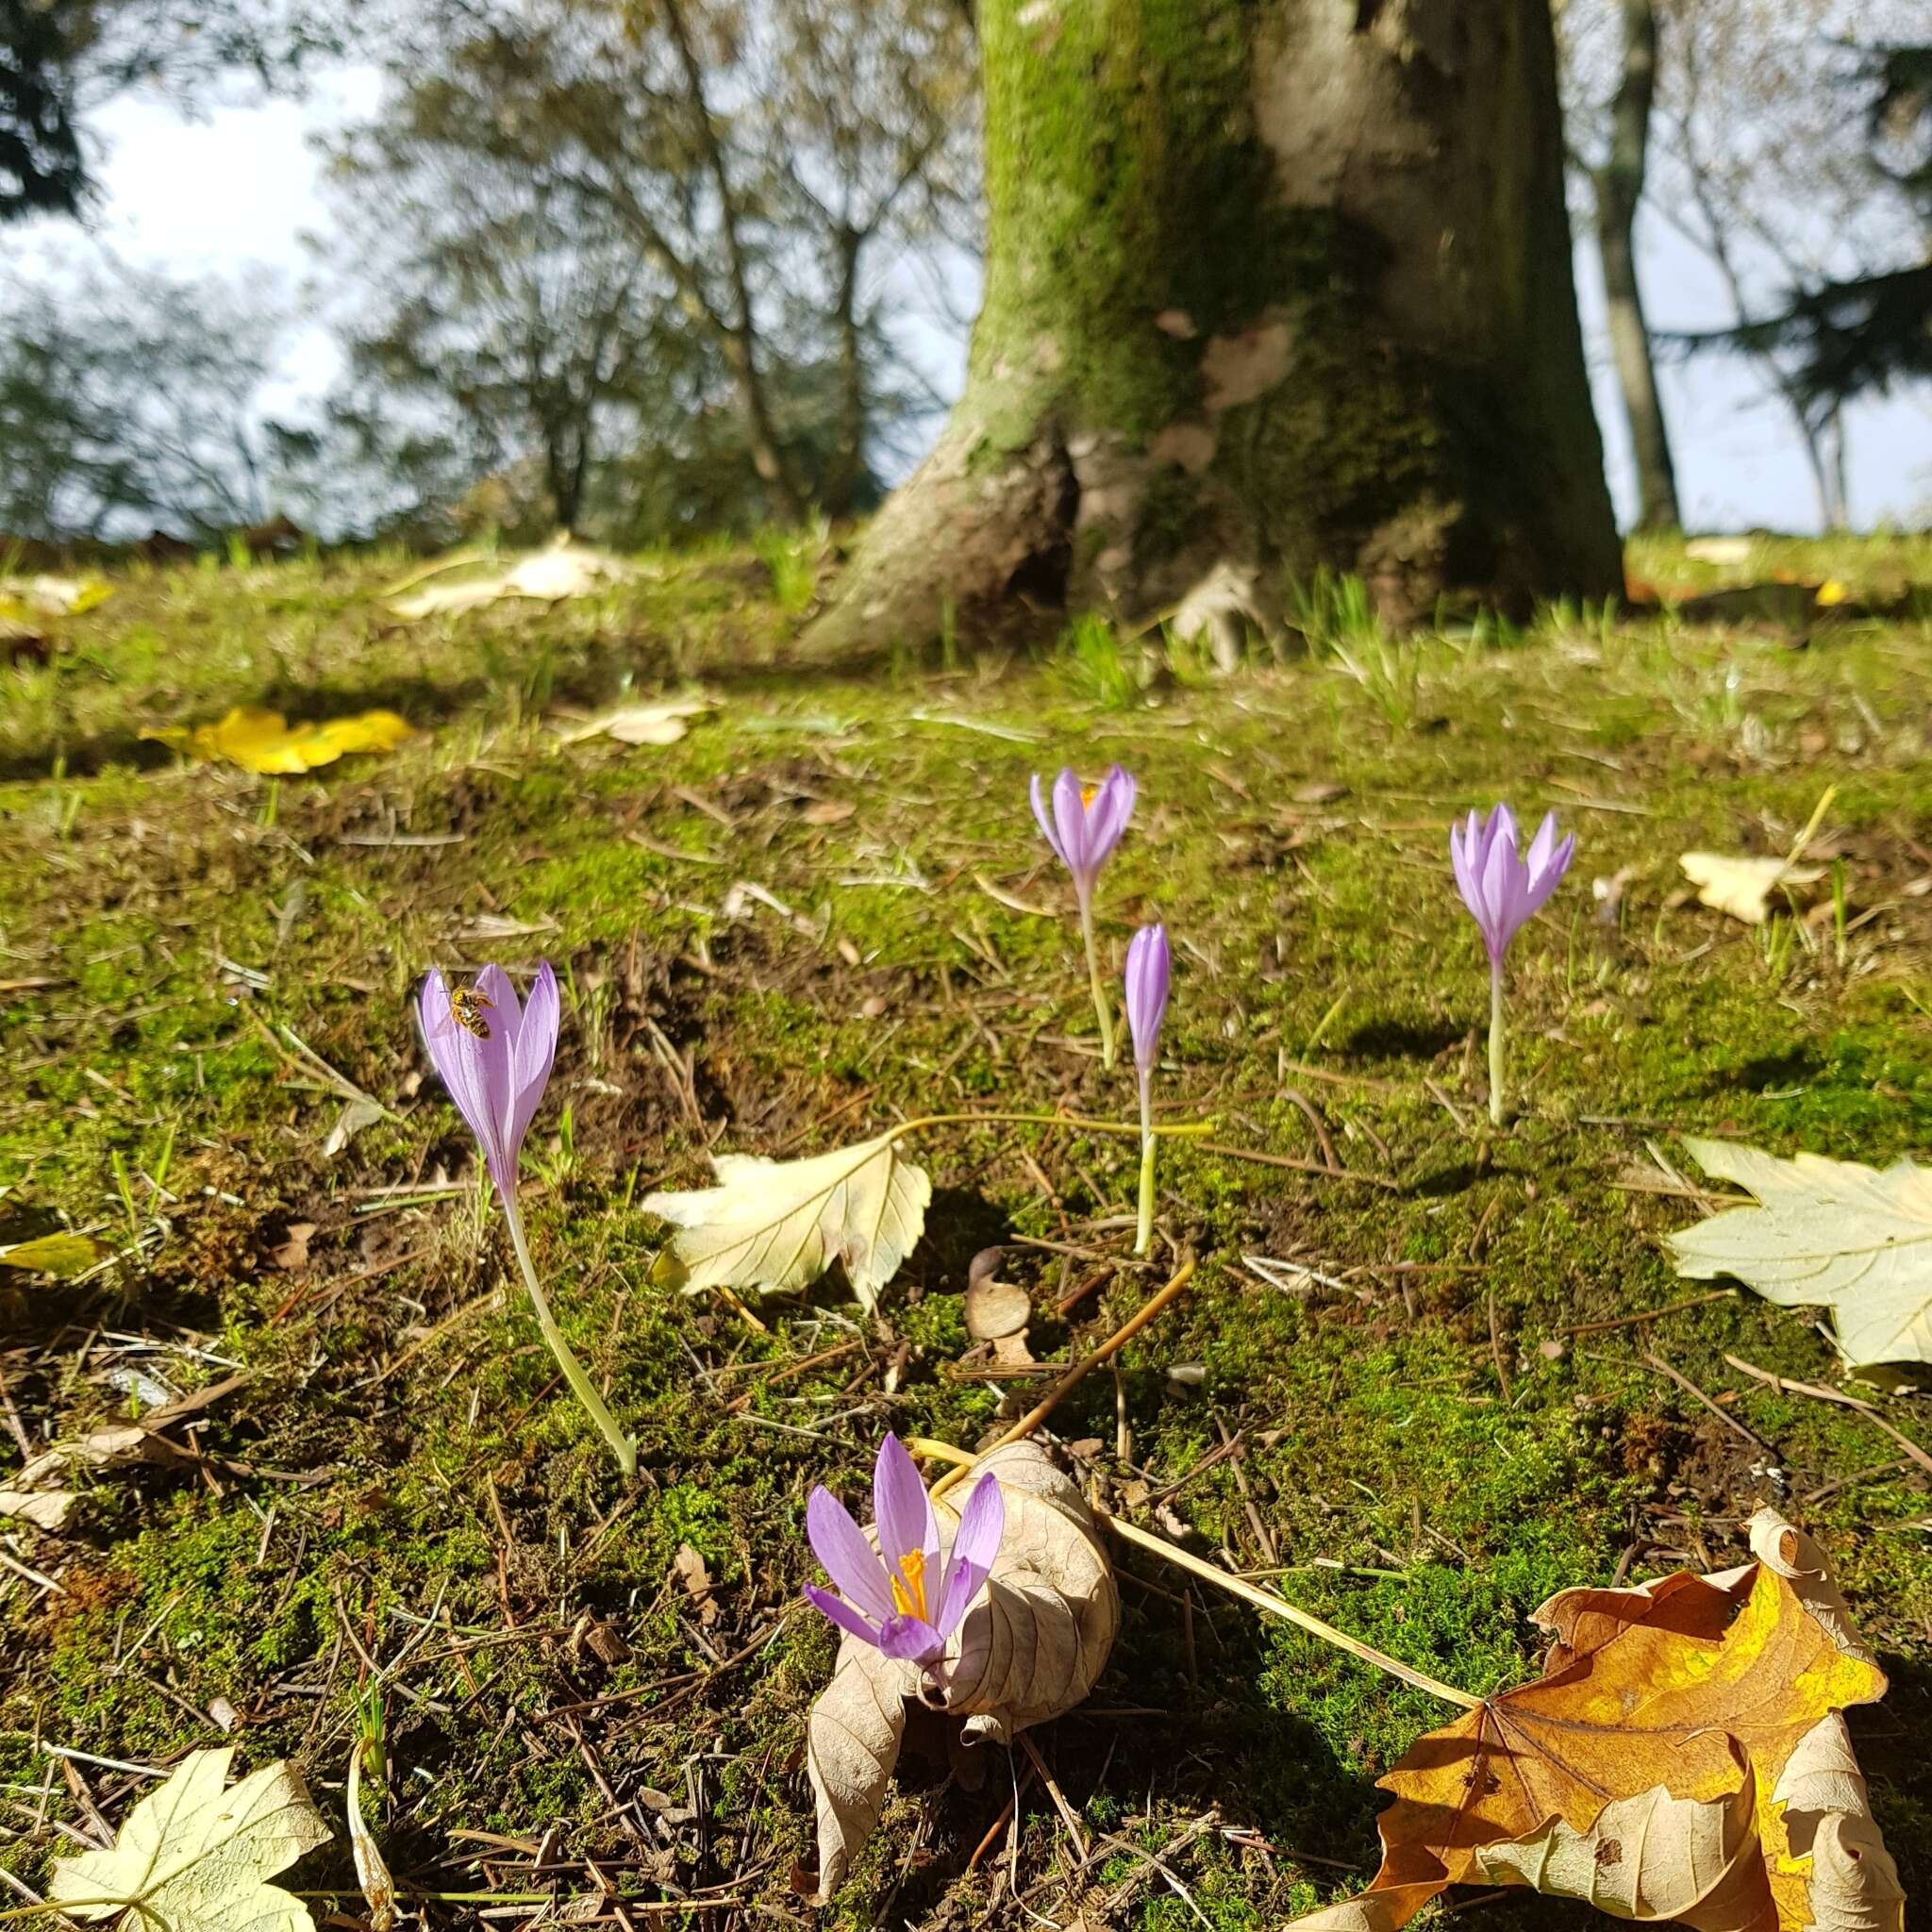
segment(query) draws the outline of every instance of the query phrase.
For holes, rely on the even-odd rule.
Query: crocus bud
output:
[[[1160,1032],[1168,999],[1172,958],[1164,925],[1158,924],[1139,928],[1130,942],[1125,964],[1125,1004],[1137,1067],[1144,1080],[1158,1062]]]

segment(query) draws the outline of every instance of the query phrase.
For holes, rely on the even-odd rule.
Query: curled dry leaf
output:
[[[993,1452],[974,1471],[996,1475],[1006,1507],[1003,1537],[985,1591],[935,1664],[923,1671],[848,1635],[841,1641],[833,1679],[812,1708],[806,1755],[817,1803],[821,1892],[827,1897],[839,1888],[883,1809],[910,1708],[917,1706],[948,1719],[954,1750],[986,1740],[1006,1743],[1019,1731],[1058,1716],[1085,1698],[1106,1663],[1118,1627],[1119,1605],[1113,1572],[1099,1531],[1077,1489],[1038,1445],[1026,1441]],[[935,1504],[946,1549],[958,1525],[958,1513],[943,1495]]]
[[[968,1284],[963,1300],[963,1314],[968,1335],[976,1341],[995,1341],[1024,1332],[1031,1317],[1030,1299],[1024,1289],[999,1280],[996,1275],[1003,1251],[996,1247],[980,1252],[970,1264]]]
[[[713,1286],[746,1291],[800,1290],[813,1283],[837,1259],[842,1261],[853,1291],[869,1311],[919,1239],[932,1191],[928,1175],[900,1154],[892,1132],[873,1140],[794,1161],[738,1154],[712,1157],[719,1185],[709,1190],[653,1193],[641,1206],[681,1230],[659,1259],[653,1277],[678,1281],[693,1293]]]
[[[687,736],[689,720],[712,710],[715,701],[701,693],[652,703],[638,703],[614,707],[571,726],[560,734],[563,743],[575,743],[601,736],[633,746],[668,746]]]
[[[1840,1710],[1882,1696],[1886,1680],[1858,1639],[1818,1545],[1768,1508],[1752,1520],[1753,1563],[1707,1578],[1683,1572],[1637,1589],[1566,1590],[1536,1612],[1556,1638],[1541,1680],[1492,1698],[1422,1740],[1382,1783],[1398,1800],[1379,1820],[1384,1862],[1368,1890],[1296,1922],[1291,1932],[1392,1932],[1450,1884],[1491,1881],[1588,1901],[1626,1919],[1681,1922],[1702,1932],[1903,1932],[1903,1890],[1874,1824]]]
[[[193,758],[225,761],[261,774],[298,774],[333,762],[345,755],[390,753],[412,735],[412,727],[393,710],[377,709],[325,722],[290,726],[282,713],[258,707],[243,706],[231,708],[219,722],[195,727],[169,726],[143,728],[140,737],[165,744]]]
[[[1695,1280],[1732,1275],[1777,1305],[1831,1307],[1840,1347],[1854,1367],[1901,1360],[1932,1361],[1932,1171],[1903,1158],[1884,1170],[1804,1153],[1786,1160],[1744,1145],[1687,1138],[1685,1145],[1707,1174],[1748,1190],[1759,1205],[1731,1208],[1669,1239],[1680,1273]]]
[[[1823,868],[1792,865],[1788,859],[1774,857],[1736,856],[1695,851],[1682,854],[1679,863],[1687,877],[1697,887],[1699,902],[1748,924],[1762,924],[1770,915],[1772,893],[1777,890],[1814,885],[1824,876]]]
[[[266,1881],[334,1836],[312,1805],[299,1772],[279,1760],[224,1790],[236,1750],[226,1747],[191,1753],[163,1785],[148,1793],[126,1818],[112,1847],[56,1860],[48,1896],[76,1918],[96,1922],[121,1919],[144,1932],[314,1932],[312,1916],[301,1900]]]
[[[560,534],[547,549],[524,555],[495,569],[486,568],[489,558],[465,554],[448,558],[410,575],[384,592],[389,610],[407,619],[461,612],[501,601],[560,602],[634,575],[638,567],[602,551],[572,543],[567,534]],[[425,586],[407,595],[398,594],[413,585]],[[450,579],[433,583],[425,581],[432,577]]]

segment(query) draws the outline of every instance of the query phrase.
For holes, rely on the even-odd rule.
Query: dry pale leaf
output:
[[[359,1736],[352,1746],[347,1772],[345,1805],[352,1856],[358,1884],[369,1907],[372,1932],[391,1932],[397,1921],[394,1882],[380,1848],[364,1819],[360,1800],[360,1772],[364,1744]]]
[[[1854,1367],[1901,1360],[1932,1361],[1932,1170],[1903,1158],[1883,1171],[1806,1153],[1786,1160],[1738,1143],[1688,1139],[1685,1144],[1707,1174],[1748,1190],[1759,1205],[1729,1208],[1669,1238],[1679,1272],[1692,1280],[1733,1276],[1779,1306],[1829,1306],[1841,1351]]]
[[[323,1154],[325,1158],[332,1158],[346,1148],[356,1134],[384,1118],[386,1110],[378,1101],[365,1095],[344,1101],[323,1144]]]
[[[713,700],[700,693],[654,703],[640,703],[614,707],[573,725],[561,734],[561,741],[574,744],[601,735],[632,746],[668,746],[686,737],[690,719],[703,715],[715,708]]]
[[[61,1489],[49,1489],[31,1491],[15,1489],[0,1489],[0,1515],[25,1522],[37,1528],[56,1534],[63,1529],[78,1498],[76,1491]]]
[[[1771,914],[1771,895],[1777,890],[1813,885],[1824,876],[1824,868],[1793,865],[1788,859],[1772,857],[1724,855],[1694,850],[1682,855],[1679,863],[1687,877],[1697,887],[1699,902],[1751,924],[1762,924]]]
[[[685,1542],[680,1545],[674,1558],[673,1569],[704,1626],[708,1628],[718,1621],[719,1610],[713,1595],[713,1580],[704,1557],[691,1543]]]
[[[842,1638],[832,1680],[813,1707],[808,1729],[807,1761],[817,1802],[821,1892],[827,1897],[839,1888],[883,1809],[911,1706],[948,1719],[957,1762],[979,1769],[969,1749],[960,1761],[958,1749],[985,1740],[1005,1744],[1019,1731],[1063,1714],[1086,1697],[1106,1663],[1120,1622],[1117,1588],[1102,1537],[1076,1487],[1035,1442],[1024,1441],[991,1453],[974,1473],[995,1474],[1006,1505],[1003,1536],[984,1594],[954,1634],[941,1658],[926,1669],[891,1658],[857,1637]],[[963,1487],[936,1501],[943,1547],[949,1550],[965,1493]]]
[[[62,1232],[51,1234],[22,1242],[0,1246],[0,1267],[66,1278],[83,1274],[100,1260],[107,1251],[88,1235]]]
[[[1267,637],[1272,629],[1257,600],[1257,575],[1254,569],[1224,558],[1216,562],[1190,590],[1175,608],[1168,625],[1176,638],[1191,642],[1206,634],[1218,670],[1228,673],[1239,668],[1250,631]]]
[[[1689,540],[1684,546],[1684,554],[1690,559],[1722,567],[1740,565],[1748,561],[1753,551],[1753,540],[1746,536],[1707,536]]]
[[[841,1259],[855,1293],[869,1311],[921,1236],[932,1188],[926,1173],[899,1154],[893,1132],[873,1140],[794,1161],[736,1154],[712,1157],[719,1186],[707,1190],[653,1193],[641,1206],[680,1229],[653,1272],[658,1279],[676,1279],[692,1293],[713,1286],[751,1291],[803,1290]]]
[[[294,775],[333,762],[345,755],[388,753],[413,736],[410,724],[392,710],[377,709],[321,723],[290,726],[282,713],[254,706],[234,707],[218,722],[194,727],[165,726],[143,729],[141,737],[165,744],[193,758],[227,761],[256,774]]]
[[[46,574],[21,578],[0,579],[0,625],[25,625],[38,618],[82,614],[101,605],[113,595],[113,587],[98,575],[71,579]]]
[[[969,1267],[968,1284],[963,1299],[963,1314],[968,1334],[975,1341],[993,1341],[1024,1332],[1031,1318],[1030,1301],[1025,1290],[996,1278],[1003,1251],[995,1247],[977,1254]]]
[[[270,1259],[277,1269],[287,1272],[300,1272],[309,1266],[309,1241],[317,1230],[318,1224],[305,1222],[288,1224],[284,1241],[270,1251]]]
[[[312,1932],[313,1921],[305,1903],[266,1881],[334,1836],[313,1807],[298,1771],[280,1760],[224,1790],[235,1747],[192,1752],[163,1785],[144,1797],[125,1820],[112,1848],[56,1860],[48,1896],[77,1918],[99,1922],[122,1917],[144,1932]]]
[[[638,567],[608,553],[574,543],[562,533],[544,550],[526,554],[494,569],[480,568],[486,560],[468,555],[451,558],[416,572],[384,593],[389,610],[406,619],[458,613],[502,601],[561,602],[634,575]],[[468,571],[476,573],[449,581],[426,583],[425,579]],[[408,595],[397,594],[415,583],[425,587]]]
[[[1862,1932],[1903,1932],[1897,1875],[1877,1836],[1839,1711],[1883,1695],[1886,1680],[1857,1640],[1819,1546],[1769,1509],[1751,1523],[1752,1563],[1710,1578],[1683,1572],[1640,1588],[1564,1591],[1535,1614],[1557,1636],[1541,1680],[1491,1698],[1424,1739],[1382,1783],[1398,1800],[1379,1820],[1385,1857],[1368,1891],[1296,1922],[1292,1932],[1392,1932],[1450,1884],[1493,1880],[1588,1900],[1626,1918],[1678,1921],[1706,1932],[1799,1932],[1828,1925]]]

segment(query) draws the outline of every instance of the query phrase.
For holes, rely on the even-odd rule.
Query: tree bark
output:
[[[1549,0],[982,0],[989,226],[985,293],[963,394],[936,450],[873,524],[832,608],[804,641],[808,658],[930,639],[946,606],[980,627],[1044,608],[1101,606],[1132,622],[1161,614],[1219,563],[1263,575],[1274,599],[1322,565],[1358,574],[1391,621],[1414,621],[1457,593],[1518,610],[1542,594],[1613,595],[1621,561],[1575,318]]]
[[[1596,213],[1596,235],[1615,369],[1630,431],[1639,494],[1638,526],[1659,531],[1682,527],[1674,463],[1657,389],[1652,342],[1636,270],[1634,225],[1645,180],[1657,56],[1657,21],[1652,0],[1622,0],[1623,60],[1618,90],[1612,104],[1609,158],[1592,176]]]

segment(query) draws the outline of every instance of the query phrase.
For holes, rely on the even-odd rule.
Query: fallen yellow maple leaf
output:
[[[249,705],[232,708],[219,722],[193,727],[169,726],[145,728],[140,736],[168,745],[193,758],[228,761],[251,772],[268,774],[298,774],[333,762],[344,755],[389,752],[410,737],[413,728],[393,710],[376,709],[338,719],[291,727],[281,713]]]
[[[1398,1800],[1379,1820],[1384,1862],[1367,1891],[1299,1920],[1290,1932],[1392,1932],[1452,1883],[1513,1883],[1597,1904],[1626,1918],[1676,1921],[1710,1932],[1800,1932],[1816,1925],[1903,1932],[1903,1890],[1870,1814],[1840,1710],[1881,1697],[1887,1680],[1859,1642],[1818,1545],[1769,1509],[1751,1524],[1754,1563],[1709,1578],[1683,1572],[1640,1589],[1563,1591],[1536,1613],[1557,1636],[1541,1680],[1493,1697],[1420,1740],[1382,1783]]]

